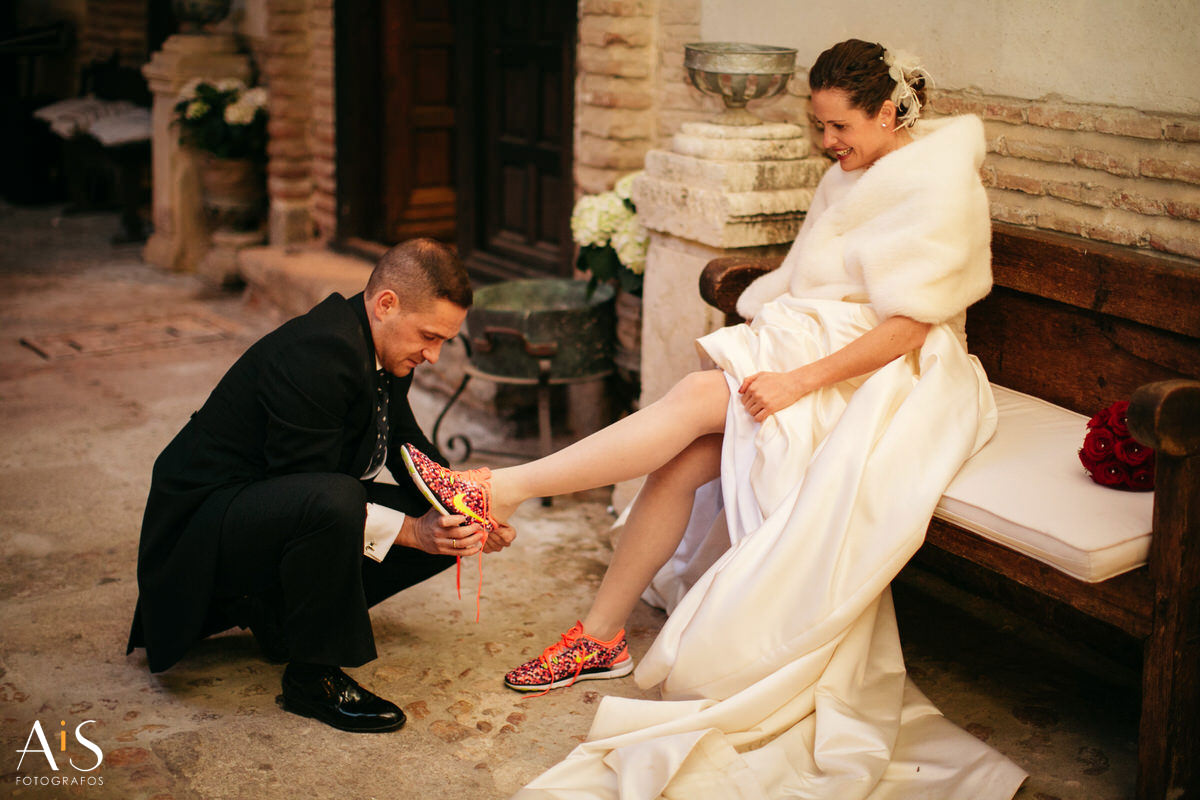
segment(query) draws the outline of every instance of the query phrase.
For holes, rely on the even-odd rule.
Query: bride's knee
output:
[[[696,371],[689,373],[679,380],[668,392],[666,397],[680,403],[709,404],[726,400],[729,392],[724,374],[720,369]]]
[[[669,404],[680,420],[693,425],[698,433],[718,432],[723,429],[725,413],[728,404],[729,390],[722,370],[706,370],[688,373],[674,385],[663,398],[663,402]]]

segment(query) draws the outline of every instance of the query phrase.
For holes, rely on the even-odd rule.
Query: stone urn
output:
[[[205,215],[214,233],[235,234],[257,233],[261,230],[265,200],[265,183],[262,165],[251,159],[237,159],[223,158],[205,153],[200,162],[200,174]]]
[[[171,5],[175,18],[179,22],[182,33],[202,34],[206,25],[218,22],[224,19],[230,12],[232,0],[172,0]]]

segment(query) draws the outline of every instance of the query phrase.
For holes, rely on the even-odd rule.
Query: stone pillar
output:
[[[652,232],[643,291],[642,406],[662,396],[673,384],[699,364],[693,341],[723,324],[722,314],[706,305],[698,294],[698,277],[710,259],[735,253],[759,256],[785,253],[797,232],[814,190],[829,162],[810,153],[806,132],[799,126],[777,122],[740,128],[693,121],[685,124],[674,138],[671,151],[653,150],[646,157],[645,170],[634,182],[633,197],[641,223]]]
[[[251,67],[249,57],[238,53],[233,35],[215,35],[177,34],[167,39],[163,46],[142,69],[154,98],[152,153],[154,231],[144,248],[143,257],[147,262],[169,269],[186,271],[194,269],[209,248],[209,234],[204,221],[200,184],[194,154],[179,145],[178,131],[172,124],[177,96],[187,82],[194,78],[217,80],[227,78],[250,79]]]

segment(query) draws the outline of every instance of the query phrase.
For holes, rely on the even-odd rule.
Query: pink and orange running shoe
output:
[[[490,514],[490,470],[486,468],[463,471],[450,470],[433,461],[410,444],[404,444],[401,449],[401,455],[409,473],[417,487],[431,504],[443,515],[462,515],[480,524],[487,533],[491,533],[499,524]]]
[[[577,622],[559,641],[544,650],[540,656],[525,663],[506,674],[505,685],[512,689],[525,692],[538,691],[543,694],[553,689],[572,685],[579,680],[611,679],[626,676],[632,671],[634,663],[628,651],[625,630],[621,630],[608,642],[601,641],[585,633],[581,622]]]
[[[490,534],[500,524],[490,515],[490,470],[483,468],[461,472],[450,470],[431,460],[412,445],[407,443],[401,447],[401,454],[406,467],[416,486],[439,513],[446,516],[460,514],[480,524],[485,532]],[[476,598],[476,623],[480,619],[483,578],[483,551],[478,554],[478,580]],[[462,557],[457,557],[456,562],[456,589],[461,600]]]

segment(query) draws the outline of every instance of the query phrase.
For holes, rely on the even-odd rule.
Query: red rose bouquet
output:
[[[1120,401],[1098,413],[1089,420],[1083,446],[1079,451],[1079,458],[1092,480],[1101,485],[1115,488],[1138,491],[1148,491],[1154,489],[1154,450],[1141,444],[1131,437],[1128,430],[1126,416],[1129,405],[1128,401]]]

